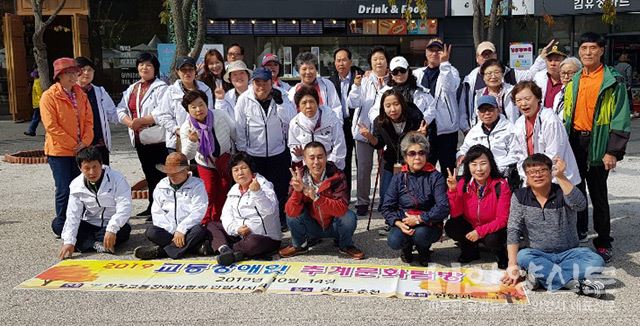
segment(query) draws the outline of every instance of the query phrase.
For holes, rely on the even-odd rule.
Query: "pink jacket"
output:
[[[495,179],[488,178],[483,198],[479,199],[477,193],[477,187],[476,183],[472,181],[465,187],[465,179],[459,180],[456,191],[448,191],[448,195],[450,207],[450,214],[452,218],[457,218],[463,216],[475,229],[480,237],[484,237],[488,234],[501,230],[507,226],[510,207],[511,193],[508,183],[505,179]],[[500,189],[500,193],[497,197],[496,188]]]

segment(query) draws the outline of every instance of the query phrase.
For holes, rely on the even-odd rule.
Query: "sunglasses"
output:
[[[409,151],[405,154],[409,157],[415,157],[416,155],[421,156],[426,156],[426,151],[422,150],[416,151],[412,150],[410,151]]]
[[[397,68],[392,71],[392,75],[397,76],[395,75],[401,74],[405,74],[407,71],[407,69],[401,68]]]

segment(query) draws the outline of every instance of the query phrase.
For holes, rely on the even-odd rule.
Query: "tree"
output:
[[[47,20],[43,22],[42,9],[42,0],[31,0],[31,2],[34,14],[35,27],[35,31],[32,37],[34,48],[34,57],[37,67],[41,85],[43,91],[49,88],[52,84],[50,77],[46,45],[44,42],[44,33],[46,29],[53,21],[64,6],[67,0],[61,0],[58,5],[58,6]]]
[[[478,44],[486,40],[494,42],[496,31],[502,12],[502,5],[503,1],[509,1],[507,0],[493,0],[491,3],[490,11],[487,19],[485,10],[486,2],[488,0],[472,0],[472,4],[474,12],[473,19],[473,34],[474,44],[477,48]]]
[[[199,54],[205,41],[206,35],[206,20],[204,10],[204,0],[188,0],[166,0],[164,4],[168,6],[171,26],[173,29],[176,46],[176,51],[171,71],[175,70],[175,57],[188,55],[196,59]],[[192,12],[195,3],[196,25],[192,24]],[[195,38],[190,42],[189,35],[194,33],[195,27]],[[163,13],[160,17],[163,18]]]

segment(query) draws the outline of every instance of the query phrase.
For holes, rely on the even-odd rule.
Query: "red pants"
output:
[[[232,181],[220,175],[217,170],[199,165],[197,165],[198,172],[201,179],[203,180],[206,191],[208,195],[208,207],[202,222],[203,226],[212,221],[220,221],[221,213]]]

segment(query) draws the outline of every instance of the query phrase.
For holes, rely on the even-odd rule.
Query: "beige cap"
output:
[[[489,50],[493,52],[494,53],[496,53],[496,49],[494,44],[493,43],[488,41],[484,41],[479,44],[476,51],[477,54],[480,55],[485,51]]]

